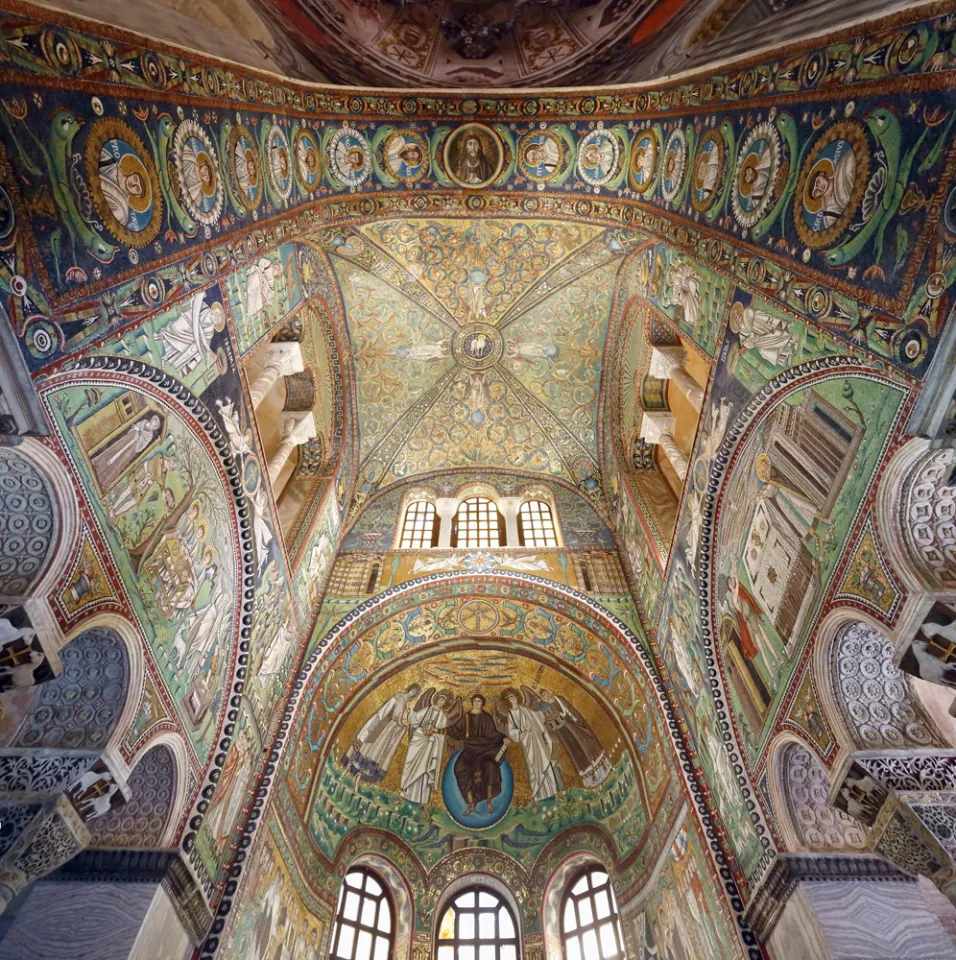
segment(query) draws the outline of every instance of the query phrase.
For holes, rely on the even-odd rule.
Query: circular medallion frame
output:
[[[428,171],[430,166],[428,145],[424,137],[415,130],[407,129],[394,130],[387,136],[382,146],[382,164],[387,174],[404,183],[411,184],[422,178]],[[413,161],[416,151],[419,158],[417,162]]]
[[[345,125],[334,132],[327,145],[326,156],[329,173],[341,184],[350,187],[358,187],[368,179],[371,173],[371,152],[367,138],[359,130]]]
[[[669,203],[674,201],[682,186],[686,172],[687,164],[687,145],[685,133],[678,127],[670,133],[663,151],[661,161],[661,194],[664,200]]]
[[[762,122],[753,128],[740,149],[734,169],[731,200],[734,216],[740,226],[747,228],[754,226],[768,211],[776,192],[776,178],[781,164],[781,146],[778,132],[771,122]]]
[[[657,171],[660,148],[657,135],[653,129],[647,129],[637,135],[632,144],[631,149],[629,168],[629,180],[632,188],[638,193],[647,195],[652,191],[657,175]]]
[[[621,159],[623,154],[623,145],[620,138],[610,130],[599,128],[589,132],[578,144],[577,159],[577,168],[579,176],[589,185],[597,187],[603,186],[615,177],[620,170]]]
[[[163,200],[156,168],[141,139],[127,124],[115,118],[101,118],[94,123],[86,140],[85,157],[87,180],[95,208],[107,230],[125,246],[143,248],[155,239],[163,222]],[[121,222],[117,214],[125,206],[127,213],[126,222]],[[148,213],[140,227],[138,218]],[[139,185],[133,188],[131,182]]]
[[[699,141],[691,171],[690,197],[693,208],[700,213],[704,213],[711,208],[721,192],[724,185],[724,177],[726,173],[726,148],[722,134],[717,130],[712,130]]]
[[[819,138],[806,157],[797,182],[794,200],[794,224],[802,242],[811,250],[832,245],[843,235],[859,208],[869,181],[870,151],[863,125],[854,121],[841,121],[828,128]],[[852,189],[847,189],[847,179],[852,179]]]
[[[270,124],[265,136],[266,146],[266,164],[269,181],[275,194],[283,201],[288,201],[292,193],[294,178],[293,168],[294,164],[288,137],[284,129],[276,124]],[[286,168],[283,172],[283,163]]]
[[[471,370],[484,370],[494,365],[503,355],[503,340],[499,331],[491,325],[483,322],[474,322],[462,326],[453,337],[452,352],[455,359],[462,367]]]
[[[185,119],[178,125],[173,138],[173,153],[180,195],[192,217],[205,226],[215,226],[222,212],[224,197],[224,189],[218,160],[212,138],[206,130],[195,120]]]
[[[227,140],[227,152],[226,165],[231,177],[234,192],[249,213],[258,207],[263,195],[262,166],[258,148],[253,134],[243,124],[232,127]],[[241,161],[245,169],[240,168]]]
[[[299,185],[305,194],[313,193],[321,183],[322,171],[321,150],[318,138],[312,130],[305,127],[299,127],[294,136],[294,164]]]
[[[550,181],[565,168],[567,150],[566,143],[547,129],[538,129],[524,135],[518,143],[518,163],[523,174],[535,183],[544,183]]]
[[[443,148],[443,158],[446,174],[456,185],[473,190],[482,189],[492,184],[500,175],[504,165],[504,145],[499,135],[491,128],[483,124],[469,123],[456,128],[446,139]],[[478,152],[472,152],[469,148],[470,141],[478,142]]]

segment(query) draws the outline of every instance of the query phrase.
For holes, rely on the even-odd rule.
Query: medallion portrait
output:
[[[371,171],[371,162],[369,145],[365,136],[359,131],[345,125],[333,135],[327,146],[328,169],[335,179],[346,186],[357,187],[369,178]]]
[[[536,182],[542,183],[551,179],[563,169],[566,150],[565,145],[553,134],[546,130],[540,130],[528,134],[520,141],[518,149],[519,164],[522,171],[528,178]]]
[[[585,182],[593,186],[600,186],[606,184],[619,172],[621,159],[623,152],[623,145],[619,137],[609,130],[596,129],[587,134],[579,144],[577,165],[578,173]]]
[[[491,184],[501,172],[504,160],[503,144],[497,134],[489,127],[478,124],[467,124],[452,132],[446,141],[444,149],[445,166],[449,176],[459,186],[474,189],[484,188]]]
[[[672,202],[680,191],[684,178],[687,162],[687,145],[684,133],[679,129],[675,129],[669,136],[663,154],[661,176],[661,194],[666,201]]]
[[[691,205],[699,212],[706,212],[713,204],[720,193],[723,182],[725,155],[725,148],[722,135],[717,131],[711,131],[701,141],[698,147],[692,170],[691,193]]]
[[[769,122],[755,126],[744,142],[738,156],[732,195],[732,202],[735,218],[742,227],[753,227],[768,209],[774,192],[774,182],[780,163],[780,141],[775,129]]]
[[[824,133],[809,153],[801,171],[796,192],[794,221],[801,240],[812,250],[835,243],[846,229],[859,208],[869,179],[870,153],[862,126],[853,122],[836,123]],[[864,219],[868,210],[873,210],[864,203]]]
[[[276,194],[283,200],[288,200],[291,194],[293,185],[293,174],[289,143],[285,131],[277,125],[272,125],[269,129],[266,141],[268,172],[271,185]]]
[[[98,213],[109,231],[125,245],[142,248],[156,237],[162,221],[162,200],[155,168],[140,138],[123,122],[112,119],[100,119],[94,125],[87,142],[86,153],[87,175],[92,197]]]
[[[261,169],[258,151],[253,136],[245,126],[237,126],[231,130],[228,140],[228,154],[227,161],[238,198],[248,211],[254,210],[262,199]]]
[[[300,186],[305,193],[311,193],[316,189],[321,178],[321,152],[316,135],[310,130],[301,127],[295,134],[295,166]]]
[[[173,142],[175,166],[179,179],[181,195],[190,214],[206,227],[217,224],[222,211],[224,191],[220,177],[217,157],[211,136],[200,124],[193,120],[186,119],[177,127]]]
[[[648,194],[652,190],[657,172],[657,166],[659,151],[657,136],[651,129],[637,136],[632,146],[629,175],[632,188],[642,194]]]
[[[413,130],[402,130],[391,133],[385,140],[383,147],[383,160],[386,171],[395,178],[406,183],[415,182],[423,176],[429,168],[428,147],[423,137]]]

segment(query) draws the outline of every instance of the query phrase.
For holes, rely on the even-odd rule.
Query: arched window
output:
[[[519,543],[523,546],[536,547],[556,547],[558,543],[551,508],[546,502],[538,500],[529,500],[521,505],[518,516]]]
[[[518,952],[517,924],[511,909],[501,896],[487,887],[475,886],[457,894],[442,915],[438,931],[437,960],[517,960]]]
[[[400,544],[400,548],[425,548],[437,546],[439,530],[435,505],[427,501],[415,501],[409,505],[406,511]]]
[[[597,867],[590,867],[572,879],[568,886],[561,914],[561,929],[565,960],[624,960],[624,944],[616,901],[607,872]]]
[[[453,522],[451,542],[452,547],[481,548],[504,546],[506,540],[504,519],[493,500],[483,497],[473,497],[465,500],[460,504]]]
[[[391,902],[383,881],[369,869],[355,867],[346,874],[340,893],[335,923],[332,932],[330,957],[340,960],[390,960],[393,952],[394,928]]]

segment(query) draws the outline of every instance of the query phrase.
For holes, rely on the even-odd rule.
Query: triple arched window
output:
[[[374,872],[358,866],[346,874],[340,893],[336,917],[330,940],[330,957],[336,960],[392,960],[394,941],[394,921],[392,903],[384,883]]]
[[[466,889],[455,895],[444,911],[439,922],[437,940],[437,960],[518,960],[518,931],[515,917],[510,907],[503,897],[488,887],[477,885]]]
[[[624,944],[618,908],[608,873],[599,867],[588,867],[573,878],[568,885],[561,911],[561,931],[565,960],[624,960]]]
[[[424,499],[413,500],[406,506],[397,543],[399,549],[423,550],[443,545],[451,548],[480,549],[508,547],[553,548],[559,546],[557,523],[550,503],[543,499],[529,499],[522,501],[516,497],[503,497],[498,501],[493,496],[473,495],[461,500],[454,509],[454,513],[446,512],[439,513],[435,501]]]

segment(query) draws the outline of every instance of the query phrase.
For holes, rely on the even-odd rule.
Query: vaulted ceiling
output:
[[[597,225],[539,220],[404,219],[373,222],[346,233],[328,233],[321,242],[331,257],[345,306],[354,362],[360,437],[361,495],[422,475],[453,469],[508,469],[568,481],[593,498],[600,495],[597,419],[603,352],[616,275],[629,240]]]
[[[690,0],[257,0],[262,12],[279,23],[288,37],[334,81],[375,86],[532,86],[600,82],[606,80],[631,48],[651,38],[687,6],[707,6]]]

